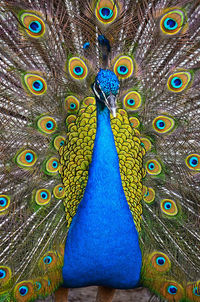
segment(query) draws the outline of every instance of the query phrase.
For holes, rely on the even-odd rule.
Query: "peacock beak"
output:
[[[116,117],[116,111],[117,107],[116,100],[116,96],[115,96],[112,94],[110,94],[106,99],[105,103],[110,112],[113,116],[114,117]]]

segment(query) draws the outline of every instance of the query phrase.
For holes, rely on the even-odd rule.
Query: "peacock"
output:
[[[26,302],[44,298],[55,292],[56,301],[67,301],[68,288],[98,286],[97,301],[111,302],[116,289],[131,289],[143,286],[148,288],[163,301],[200,301],[200,238],[199,234],[200,210],[200,128],[200,51],[199,47],[200,17],[199,0],[4,0],[0,0],[0,73],[1,77],[0,92],[0,180],[0,302]]]

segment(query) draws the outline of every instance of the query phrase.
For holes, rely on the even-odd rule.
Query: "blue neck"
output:
[[[123,191],[121,181],[118,156],[111,127],[110,122],[110,113],[107,107],[102,110],[97,102],[97,129],[93,152],[92,161],[91,165],[90,165],[88,181],[86,190],[92,191],[96,194],[101,195],[100,203],[106,203],[106,206],[108,206],[108,200],[113,200],[113,202],[118,203],[119,201],[118,195],[119,191]],[[114,195],[117,198],[113,198]]]
[[[138,236],[127,202],[123,189],[121,181],[118,156],[110,123],[110,113],[106,107],[101,109],[97,102],[97,129],[92,158],[92,162],[89,168],[89,172],[88,181],[82,201],[80,203],[67,235],[64,260],[63,275],[64,285],[67,287],[79,287],[93,285],[99,285],[117,288],[133,288],[137,286],[140,278],[141,260],[141,252],[139,247]]]

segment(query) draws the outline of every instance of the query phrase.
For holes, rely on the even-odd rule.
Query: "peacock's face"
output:
[[[97,75],[94,83],[92,88],[95,94],[97,101],[98,101],[105,104],[110,111],[115,118],[116,114],[116,105],[117,95],[119,91],[120,84],[118,79],[114,72],[113,72],[109,70],[105,70],[101,69]]]

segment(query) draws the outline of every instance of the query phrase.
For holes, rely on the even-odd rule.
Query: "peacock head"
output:
[[[113,116],[116,117],[117,101],[117,95],[119,91],[120,84],[118,79],[114,72],[110,71],[112,70],[107,70],[101,69],[97,75],[95,79],[95,81],[92,87],[93,90],[96,97],[97,102],[101,102],[100,103],[105,105],[110,111]]]

